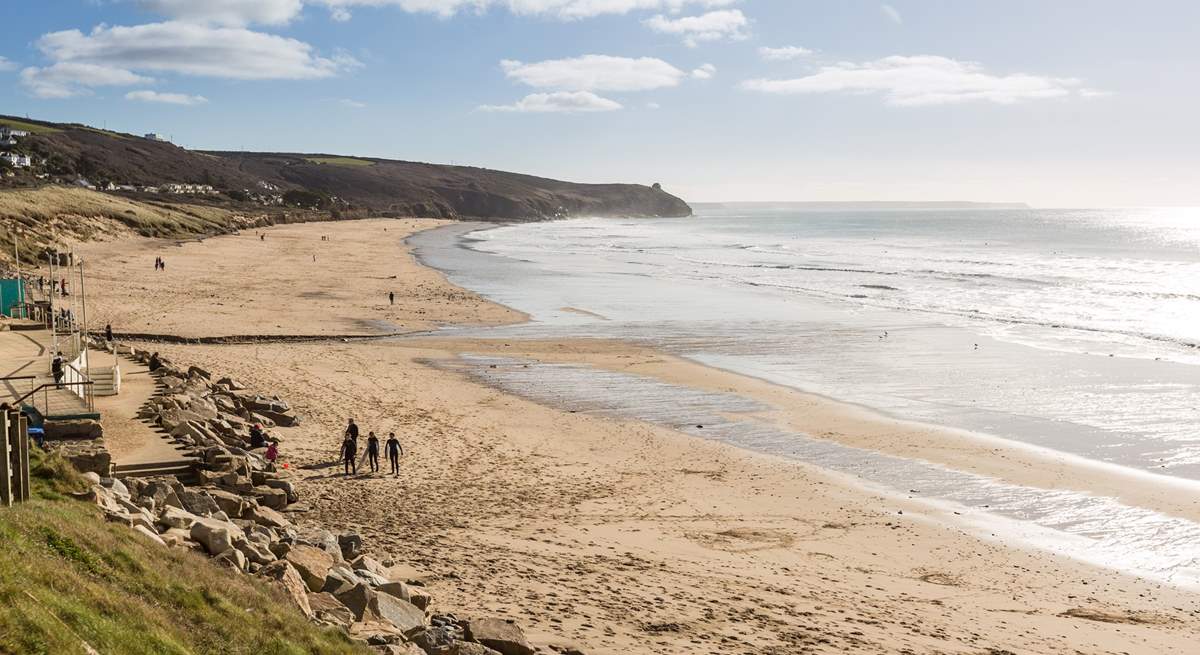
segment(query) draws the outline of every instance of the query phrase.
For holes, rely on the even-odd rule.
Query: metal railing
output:
[[[95,413],[95,406],[93,386],[94,382],[90,380],[57,383],[53,382],[42,384],[23,395],[11,403],[15,408],[19,408],[23,405],[28,404],[32,406],[44,417],[63,415],[59,412],[52,412],[50,406],[50,391],[67,390],[79,398],[89,414]],[[37,405],[40,393],[41,406]]]

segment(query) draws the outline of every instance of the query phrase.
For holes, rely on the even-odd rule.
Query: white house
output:
[[[14,139],[27,137],[29,135],[29,131],[19,130],[15,130],[6,125],[0,125],[0,137],[5,139],[12,138]]]
[[[146,133],[145,138],[152,141],[163,142],[169,142],[168,138],[158,133]]]
[[[32,166],[32,160],[31,156],[10,152],[6,153],[0,154],[0,159],[9,163],[12,167],[19,168],[24,168]]]

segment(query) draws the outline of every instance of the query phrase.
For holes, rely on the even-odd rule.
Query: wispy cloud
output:
[[[57,63],[47,67],[27,67],[21,71],[21,82],[35,98],[60,99],[91,94],[93,88],[115,86],[128,86],[153,83],[153,78],[145,77],[123,69],[83,62],[68,61]]]
[[[670,13],[677,13],[688,7],[712,8],[732,6],[741,0],[305,0],[309,4],[326,6],[336,20],[349,20],[351,10],[360,7],[395,7],[407,12],[432,14],[447,18],[463,12],[481,13],[493,8],[503,8],[514,14],[552,17],[564,20],[573,20],[605,15],[622,15],[637,11],[666,11]]]
[[[890,4],[881,4],[880,9],[884,16],[897,24],[903,24],[903,18],[899,11]]]
[[[151,90],[140,90],[127,93],[124,97],[128,100],[185,106],[194,106],[208,103],[207,97],[197,95],[191,95],[176,93],[163,93]]]
[[[561,91],[559,92],[531,94],[510,105],[483,105],[478,108],[483,111],[533,113],[588,113],[613,111],[622,109],[622,104],[587,91]]]
[[[351,99],[347,99],[343,98],[337,100],[338,104],[348,108],[359,109],[366,108],[368,105],[365,103]]]
[[[695,69],[691,73],[691,78],[702,80],[708,80],[715,76],[717,69],[712,63],[706,63]]]
[[[1092,99],[1093,98],[1098,98],[1109,97],[1113,95],[1113,92],[1109,91],[1087,88],[1081,88],[1078,92],[1080,97]]]
[[[580,57],[529,63],[506,59],[500,63],[506,76],[529,86],[574,91],[640,91],[677,86],[685,76],[684,72],[661,59],[651,58],[631,58],[602,55],[588,55]]]
[[[688,16],[677,18],[669,18],[663,15],[657,15],[644,21],[645,25],[655,32],[680,36],[688,47],[696,47],[700,42],[726,40],[741,40],[747,38],[748,34],[749,21],[739,9],[714,11],[696,16]]]
[[[17,69],[18,65],[10,60],[0,55],[0,71],[12,71]]]
[[[799,46],[769,47],[764,46],[757,49],[760,57],[766,61],[785,61],[792,60],[813,54],[813,50]]]
[[[977,102],[1009,104],[1025,101],[1067,96],[1082,83],[1077,79],[1019,73],[1006,75],[989,74],[978,64],[937,56],[894,56],[863,63],[844,63],[823,67],[811,75],[790,79],[755,79],[744,82],[741,87],[754,91],[776,94],[854,93],[860,94],[879,93],[888,104],[898,106],[922,106]]]
[[[276,25],[287,24],[301,13],[303,6],[302,0],[133,0],[141,9],[179,20],[233,26],[243,26],[253,23]]]

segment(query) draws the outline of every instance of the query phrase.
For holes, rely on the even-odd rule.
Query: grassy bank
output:
[[[61,459],[38,456],[34,459],[35,501],[0,511],[0,652],[56,655],[85,654],[89,652],[133,654],[343,654],[371,652],[350,642],[342,632],[314,627],[282,595],[265,583],[220,568],[201,555],[165,549],[125,527],[104,522],[98,509],[65,494],[86,487]]]

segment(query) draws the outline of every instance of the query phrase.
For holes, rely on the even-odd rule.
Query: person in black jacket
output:
[[[341,449],[341,455],[344,465],[344,475],[349,475],[352,473],[357,473],[357,442],[348,435],[344,440]]]
[[[403,453],[403,449],[394,432],[389,434],[389,438],[386,443],[386,447],[387,455],[389,459],[391,467],[391,473],[398,478],[399,472],[399,458]]]
[[[379,471],[379,441],[373,431],[368,433],[367,446],[367,454],[371,472],[375,473]]]

